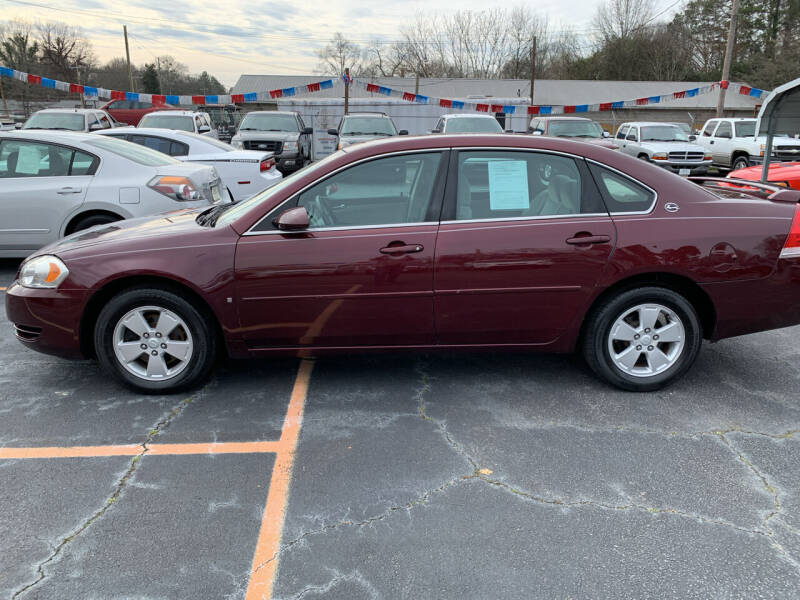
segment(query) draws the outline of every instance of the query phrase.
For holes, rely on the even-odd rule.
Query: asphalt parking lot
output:
[[[705,345],[690,375],[664,392],[640,395],[620,392],[603,385],[574,357],[512,354],[398,355],[230,363],[220,367],[208,385],[192,394],[145,397],[118,387],[92,362],[69,362],[28,351],[17,343],[2,310],[0,328],[0,597],[25,599],[320,598],[796,598],[800,587],[800,327]],[[11,283],[17,262],[0,260],[0,289]]]

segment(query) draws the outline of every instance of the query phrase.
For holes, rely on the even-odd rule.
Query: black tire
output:
[[[649,156],[646,154],[640,154],[636,157],[642,160],[647,161],[649,162],[650,160]]]
[[[689,301],[681,295],[669,289],[657,287],[642,287],[625,291],[603,301],[593,309],[587,319],[582,342],[582,353],[589,366],[602,379],[614,386],[627,391],[644,392],[663,388],[681,377],[694,363],[702,343],[702,329],[697,313]],[[638,376],[627,373],[615,364],[609,349],[609,339],[612,334],[612,327],[618,319],[637,306],[650,303],[660,305],[672,311],[680,321],[684,332],[683,348],[675,357],[674,362],[663,371],[647,376]],[[644,359],[648,365],[650,359],[646,355]]]
[[[69,233],[74,233],[78,231],[84,230],[96,225],[111,223],[117,221],[122,220],[122,217],[109,214],[92,214],[78,219],[71,227]]]
[[[101,366],[127,387],[149,394],[180,392],[195,387],[204,381],[210,373],[216,357],[216,339],[211,321],[213,317],[173,292],[163,289],[144,287],[137,287],[119,293],[106,303],[99,315],[95,326],[94,341],[97,356]],[[165,309],[180,318],[186,326],[191,337],[192,353],[182,370],[174,376],[160,381],[152,381],[136,375],[128,371],[117,358],[114,349],[114,332],[117,325],[124,316],[134,309],[147,306],[152,306]],[[145,356],[150,351],[148,347]]]
[[[750,163],[749,158],[746,156],[740,155],[735,158],[732,165],[732,170],[736,170],[749,167]]]

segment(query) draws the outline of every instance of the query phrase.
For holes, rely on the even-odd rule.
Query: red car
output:
[[[181,108],[165,104],[154,104],[150,102],[144,102],[128,100],[113,100],[100,107],[113,116],[116,121],[127,124],[132,126],[136,126],[145,114],[156,111],[173,110],[182,110]]]
[[[768,178],[768,182],[775,185],[800,190],[800,162],[786,162],[782,163],[772,163],[769,165]],[[736,170],[729,173],[727,177],[734,178],[743,179],[751,181],[760,181],[762,172],[762,165],[759,165]]]
[[[209,373],[219,349],[234,357],[403,349],[508,349],[582,353],[597,375],[622,389],[655,390],[683,375],[695,361],[703,339],[714,340],[800,323],[800,192],[773,189],[768,197],[740,190],[700,186],[620,152],[557,138],[498,135],[442,135],[391,139],[360,144],[335,153],[260,194],[240,203],[105,224],[70,236],[41,250],[25,262],[6,295],[6,310],[20,340],[26,347],[66,357],[96,356],[107,371],[129,386],[148,392],[172,391],[195,385]]]

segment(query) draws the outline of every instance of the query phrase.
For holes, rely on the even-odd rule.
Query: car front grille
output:
[[[788,145],[777,145],[775,148],[775,154],[779,160],[800,160],[800,146]]]
[[[694,161],[698,162],[703,160],[704,156],[704,152],[669,152],[668,154],[669,160],[674,161],[680,161],[685,160],[690,161]]]
[[[280,153],[282,149],[283,143],[279,141],[259,140],[247,140],[243,142],[243,148],[247,150],[258,150],[271,151],[276,153]]]
[[[31,342],[36,341],[40,336],[42,329],[38,327],[18,324],[14,324],[14,328],[16,337],[21,340]]]

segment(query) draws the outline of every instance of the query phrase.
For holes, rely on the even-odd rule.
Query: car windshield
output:
[[[295,182],[298,173],[312,173],[323,168],[330,162],[340,157],[344,152],[338,151],[297,171],[292,177],[284,178],[278,183],[257,194],[246,200],[233,204],[223,205],[206,211],[198,217],[198,222],[202,222],[202,217],[214,210],[219,211],[210,223],[211,226],[229,224],[250,210],[267,202],[287,187]]]
[[[496,119],[489,117],[485,118],[477,117],[459,117],[446,120],[444,132],[447,133],[502,133],[502,129],[499,123]]]
[[[602,128],[599,124],[592,121],[572,120],[552,120],[549,124],[548,135],[555,137],[571,137],[602,138]]]
[[[755,137],[755,129],[756,121],[744,121],[742,122],[735,122],[734,124],[736,133],[736,137]]]
[[[97,136],[86,143],[89,145],[97,147],[139,164],[147,166],[163,166],[181,163],[177,159],[162,153],[134,143],[119,139],[112,136]]]
[[[687,134],[687,136],[691,134],[691,128],[689,124],[685,123],[674,123],[674,125],[680,128],[683,132]]]
[[[389,118],[383,117],[346,117],[343,122],[340,131],[340,135],[381,135],[392,136],[397,134],[396,130],[393,123]]]
[[[683,142],[688,142],[688,135],[682,131],[679,127],[671,125],[657,125],[655,126],[645,126],[641,127],[641,141],[659,141],[670,142],[674,141]]]
[[[84,131],[85,127],[84,120],[84,115],[80,113],[40,112],[31,116],[24,125],[22,129],[55,129],[75,131]]]
[[[170,115],[162,114],[160,115],[151,113],[144,116],[140,121],[138,127],[142,128],[147,127],[178,130],[190,132],[194,131],[193,117],[186,115]]]
[[[299,132],[296,116],[288,114],[250,113],[243,118],[239,130],[275,131],[286,132]]]

